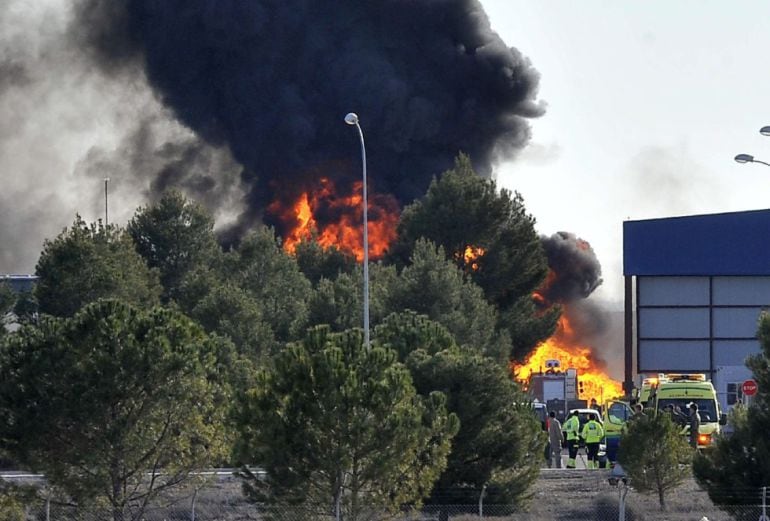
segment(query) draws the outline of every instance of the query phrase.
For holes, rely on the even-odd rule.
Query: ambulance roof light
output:
[[[675,374],[668,374],[667,378],[673,381],[701,381],[706,382],[706,375],[701,373],[697,374],[673,373]]]

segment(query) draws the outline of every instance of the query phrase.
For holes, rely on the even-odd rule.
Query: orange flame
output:
[[[578,345],[574,341],[574,332],[566,316],[562,314],[556,332],[552,337],[538,345],[523,365],[512,363],[512,369],[518,380],[528,381],[532,374],[544,371],[546,364],[546,360],[554,359],[560,361],[561,369],[573,368],[577,369],[578,379],[583,384],[579,392],[578,398],[584,400],[596,399],[599,403],[623,395],[621,382],[612,379],[604,372],[604,368],[593,359],[591,347]]]
[[[352,253],[359,262],[363,261],[363,233],[362,182],[358,181],[353,184],[351,195],[341,195],[336,192],[334,183],[329,178],[321,178],[319,190],[302,193],[290,209],[282,209],[280,201],[273,202],[266,211],[276,216],[291,230],[284,236],[284,249],[290,253],[294,252],[298,243],[309,238],[316,232],[318,244],[326,248],[333,246]],[[399,214],[398,205],[392,197],[387,195],[370,193],[368,199],[368,232],[369,254],[372,259],[380,258],[385,254],[390,244],[395,238]],[[337,216],[337,221],[320,225],[315,216],[320,208],[324,209],[325,213]]]
[[[464,266],[474,271],[478,270],[479,268],[478,260],[483,256],[485,252],[485,248],[468,245],[462,253],[461,255],[459,254],[456,256],[462,258]]]

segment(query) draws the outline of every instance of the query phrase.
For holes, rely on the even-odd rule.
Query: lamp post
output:
[[[757,159],[753,156],[749,154],[739,154],[735,156],[734,160],[739,163],[743,164],[748,163],[757,163],[765,165],[770,167],[770,163]],[[766,136],[770,136],[770,126],[763,126],[759,131],[761,135]]]
[[[355,126],[358,131],[360,140],[362,163],[362,173],[363,183],[362,187],[363,195],[363,294],[364,306],[363,310],[364,316],[363,320],[364,336],[364,344],[366,349],[370,349],[369,323],[369,286],[368,253],[369,248],[368,241],[368,211],[367,188],[366,155],[364,138],[357,114],[351,112],[346,115],[344,119],[347,124]]]
[[[755,163],[759,163],[770,167],[770,163],[765,162],[754,158],[752,155],[746,154],[739,154],[735,156],[734,160],[739,163],[743,164],[751,162]]]
[[[104,179],[104,189],[105,217],[105,223],[104,221],[105,228],[105,230],[108,225],[108,184],[110,180],[110,178],[106,177]]]

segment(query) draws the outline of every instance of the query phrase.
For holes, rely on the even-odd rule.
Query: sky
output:
[[[539,97],[548,105],[545,115],[532,122],[532,141],[516,159],[497,166],[496,175],[499,186],[522,193],[527,210],[536,218],[538,233],[549,235],[566,230],[590,242],[602,265],[603,284],[591,297],[622,309],[622,222],[628,220],[770,208],[770,168],[759,164],[737,164],[732,158],[741,152],[770,162],[770,137],[761,136],[758,129],[770,123],[770,67],[766,61],[770,43],[770,2],[750,0],[737,2],[648,0],[643,2],[586,0],[580,1],[482,0],[493,29],[509,44],[527,56],[541,75]]]

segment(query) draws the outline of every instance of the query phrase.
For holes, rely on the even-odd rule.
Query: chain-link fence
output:
[[[365,512],[355,517],[355,521],[476,521],[480,519],[495,521],[567,521],[615,521],[619,519],[618,503],[607,498],[597,501],[593,508],[588,510],[575,510],[566,508],[550,517],[531,512],[512,512],[508,505],[489,505],[482,514],[472,513],[469,505],[436,505],[394,514],[378,512]],[[246,521],[250,520],[279,521],[335,521],[334,515],[320,513],[297,507],[266,507],[233,505],[229,506],[219,505],[214,508],[201,505],[194,512],[189,508],[176,507],[148,508],[140,519],[144,521]],[[737,509],[738,518],[714,508],[705,512],[699,509],[670,509],[664,512],[644,504],[632,503],[626,506],[625,521],[731,521],[736,519],[759,520],[761,515],[761,506],[752,507],[744,506]],[[113,519],[112,513],[107,509],[102,510],[67,507],[53,505],[48,509],[42,504],[27,507],[22,517],[6,517],[3,521],[109,521]],[[130,515],[125,515],[124,520],[132,519]],[[343,519],[350,520],[354,518],[348,517]]]
[[[478,490],[478,500],[464,504],[426,505],[418,509],[406,509],[395,514],[376,511],[359,510],[355,516],[345,511],[340,518],[345,521],[468,521],[482,519],[497,521],[613,521],[621,519],[619,505],[624,501],[624,521],[758,521],[763,514],[762,506],[735,506],[729,513],[715,506],[692,479],[665,495],[665,510],[661,509],[660,498],[655,494],[644,495],[631,488],[625,489],[610,485],[605,472],[577,471],[555,471],[542,473],[526,507],[518,510],[510,505],[485,504],[483,490]],[[242,494],[239,481],[231,476],[220,476],[204,486],[148,506],[139,517],[136,511],[127,511],[123,520],[164,521],[313,521],[337,521],[331,508],[313,508],[294,506],[268,506],[249,503]],[[36,498],[14,509],[0,508],[0,521],[110,521],[116,518],[109,509],[80,508],[60,503],[54,495],[41,488]],[[436,497],[457,497],[460,491],[441,490]],[[461,491],[466,498],[473,495],[466,488]]]

